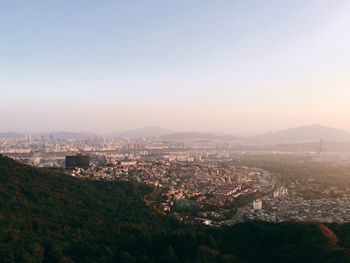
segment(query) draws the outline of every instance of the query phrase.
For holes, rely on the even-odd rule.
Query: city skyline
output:
[[[274,135],[281,136],[292,136],[296,134],[303,137],[309,137],[310,136],[317,140],[321,140],[325,139],[330,141],[334,140],[327,137],[331,136],[340,137],[344,136],[350,138],[350,131],[339,129],[336,127],[331,127],[318,124],[314,124],[310,125],[305,125],[294,127],[290,127],[273,130],[268,130],[260,133],[252,134],[243,134],[224,132],[218,132],[195,130],[174,130],[163,127],[155,126],[139,127],[132,129],[110,131],[112,132],[99,133],[88,131],[55,130],[39,131],[15,131],[11,130],[3,131],[0,130],[0,136],[5,135],[11,137],[31,135],[38,136],[56,136],[68,138],[77,136],[84,137],[91,137],[95,136],[108,137],[124,138],[128,137],[132,138],[161,137],[171,135],[192,135],[197,138],[202,135],[207,136],[213,135],[214,136],[229,136],[230,139],[248,139],[261,138],[266,139],[265,136],[269,137],[272,136],[269,140],[278,140],[277,138],[273,139]]]
[[[0,18],[0,30],[3,39],[0,51],[1,131],[35,132],[64,130],[78,132],[106,133],[151,126],[160,126],[176,131],[194,131],[246,135],[250,135],[317,123],[350,131],[348,99],[350,95],[349,84],[350,52],[348,48],[350,44],[350,3],[346,1],[294,1],[289,3],[274,1],[257,2],[221,1],[178,1],[171,3],[156,1],[135,3],[114,1],[82,1],[38,2],[16,1],[16,3],[1,3]]]

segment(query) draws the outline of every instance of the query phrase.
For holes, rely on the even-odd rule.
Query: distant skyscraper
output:
[[[316,151],[318,155],[322,155],[321,154],[323,150],[323,143],[324,143],[322,139],[321,139],[317,147],[317,151]]]
[[[26,143],[29,143],[30,145],[32,137],[30,134],[25,134],[25,139]]]

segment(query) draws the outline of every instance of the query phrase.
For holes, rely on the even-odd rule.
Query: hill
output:
[[[173,131],[169,129],[160,128],[160,127],[153,126],[151,127],[147,127],[136,129],[129,130],[108,134],[107,137],[129,138],[134,138],[153,137],[157,137],[172,133],[173,133]]]
[[[180,133],[175,133],[169,134],[162,136],[162,139],[166,141],[186,140],[232,140],[236,139],[236,137],[229,135],[218,135],[209,133],[189,132],[184,132]]]
[[[331,239],[315,224],[298,224],[290,223],[276,224],[257,222],[244,223],[230,227],[210,228],[198,225],[194,226],[182,225],[176,222],[170,217],[165,217],[144,204],[144,196],[154,194],[152,189],[143,185],[127,182],[104,182],[83,180],[66,176],[57,170],[37,169],[26,166],[4,157],[0,157],[0,262],[143,262],[149,263],[156,262],[221,262],[350,262],[349,244],[350,225],[327,225],[337,239]]]
[[[312,125],[308,126],[303,126],[289,129],[275,132],[272,132],[249,138],[258,141],[269,142],[274,143],[283,142],[298,143],[313,142],[317,142],[321,140],[328,141],[342,142],[346,141],[350,141],[350,134],[344,131],[337,129],[320,125]]]
[[[108,251],[109,246],[124,247],[132,246],[138,238],[142,238],[147,233],[157,233],[158,229],[167,229],[167,221],[148,208],[143,201],[143,196],[150,192],[149,188],[139,184],[125,183],[109,183],[93,181],[79,180],[64,175],[59,171],[31,168],[17,163],[5,157],[0,157],[0,229],[2,236],[0,243],[0,261],[27,262],[33,262],[34,258],[41,258],[48,262],[60,262],[69,255],[70,260],[79,261],[97,258],[102,261],[110,256],[113,251]]]
[[[7,139],[20,139],[24,138],[24,134],[22,134],[14,132],[2,132],[4,133],[0,133],[0,138]]]

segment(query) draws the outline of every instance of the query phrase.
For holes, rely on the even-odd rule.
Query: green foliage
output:
[[[103,182],[84,180],[66,176],[57,170],[31,168],[0,156],[0,262],[143,262],[147,263],[170,262],[295,262],[348,262],[350,258],[348,248],[350,244],[349,237],[350,229],[349,225],[332,225],[328,226],[339,236],[339,244],[334,245],[324,236],[317,225],[292,223],[276,224],[257,222],[246,223],[224,228],[208,228],[200,225],[194,226],[183,225],[156,212],[145,204],[145,196],[152,198],[159,196],[159,192],[153,194],[153,190],[141,184],[125,182]]]

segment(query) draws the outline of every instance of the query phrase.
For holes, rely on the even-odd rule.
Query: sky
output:
[[[233,0],[127,0],[48,0],[16,0],[10,1],[0,0],[0,131],[36,132],[65,130],[105,133],[149,126],[158,126],[179,131],[199,131],[246,135],[317,123],[350,131],[350,0],[241,1]]]

